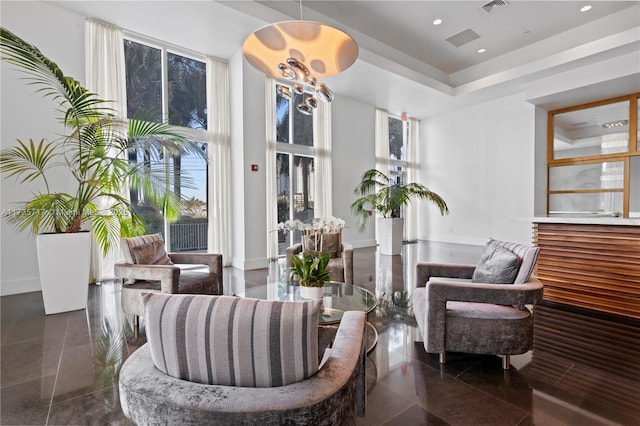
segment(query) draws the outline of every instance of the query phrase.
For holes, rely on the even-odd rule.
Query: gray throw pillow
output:
[[[488,244],[483,251],[479,262],[474,271],[472,278],[472,282],[481,283],[506,284],[513,284],[520,268],[521,260],[518,256],[506,249],[492,244]]]
[[[151,242],[135,246],[131,248],[131,252],[133,259],[136,264],[149,265],[173,265],[173,263],[166,252],[162,241],[151,241]]]

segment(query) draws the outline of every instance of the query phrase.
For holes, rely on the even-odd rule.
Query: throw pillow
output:
[[[136,246],[131,248],[131,253],[135,264],[150,265],[173,265],[173,263],[168,256],[164,247],[164,242],[156,240],[148,243]]]
[[[141,245],[149,243],[154,241],[158,241],[163,242],[163,238],[161,233],[157,233],[155,234],[151,234],[140,236],[128,238],[121,238],[121,248],[125,263],[133,264],[135,261],[131,252],[132,248]]]
[[[285,301],[263,300],[225,296],[187,295],[152,293],[143,293],[147,339],[154,364],[160,370],[173,377],[199,383],[251,387],[267,387],[280,386],[301,381],[315,374],[318,369],[318,318],[321,301]]]
[[[528,282],[535,268],[540,249],[539,247],[526,245],[512,242],[497,240],[490,238],[488,244],[498,246],[506,249],[518,256],[521,260],[521,265],[517,275],[514,281],[515,284],[520,284]]]
[[[507,249],[491,244],[487,244],[483,250],[480,260],[474,271],[472,278],[472,282],[479,283],[508,284],[513,284],[520,268],[521,261],[519,257]]]

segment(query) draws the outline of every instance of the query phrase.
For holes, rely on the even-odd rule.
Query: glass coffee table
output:
[[[361,311],[367,313],[371,312],[377,305],[377,301],[373,293],[362,287],[338,282],[326,282],[323,287],[322,306],[319,317],[319,325],[339,324],[345,311]],[[236,295],[240,296],[261,299],[290,301],[305,300],[300,295],[298,283],[278,281],[246,288]],[[367,322],[367,352],[371,351],[377,343],[377,331],[371,323]]]
[[[376,307],[377,301],[374,295],[369,291],[364,288],[355,285],[336,282],[325,282],[323,289],[322,308],[320,313],[319,320],[319,324],[335,324],[340,322],[344,313],[349,310],[360,311],[368,313]],[[278,282],[255,286],[244,290],[237,296],[274,300],[306,300],[300,297],[299,286],[291,282]]]

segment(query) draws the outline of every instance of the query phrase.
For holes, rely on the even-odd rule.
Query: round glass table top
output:
[[[345,311],[361,311],[367,313],[374,309],[377,303],[375,296],[369,291],[364,288],[355,285],[336,282],[326,282],[323,287],[322,308],[319,317],[319,324],[332,324],[340,322]],[[298,284],[293,282],[282,282],[270,283],[263,285],[254,286],[246,289],[238,295],[242,297],[247,297],[261,299],[290,301],[305,300],[300,295],[300,288]]]

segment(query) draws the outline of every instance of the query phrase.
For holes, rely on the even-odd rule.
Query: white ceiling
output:
[[[206,54],[226,58],[238,53],[245,38],[254,30],[264,25],[283,20],[300,19],[302,4],[302,19],[318,21],[339,27],[352,35],[360,47],[360,57],[350,69],[325,81],[338,96],[352,97],[396,113],[405,112],[421,118],[449,109],[520,91],[531,82],[542,81],[552,75],[608,59],[629,57],[639,63],[631,64],[637,71],[604,87],[600,85],[586,90],[574,90],[563,100],[541,96],[540,103],[555,107],[605,93],[611,95],[640,91],[640,60],[635,59],[640,49],[640,1],[509,1],[506,6],[495,6],[489,14],[482,7],[488,1],[374,1],[354,0],[328,1],[306,0],[262,1],[245,0],[209,1],[54,1],[48,2],[85,15],[105,20],[128,30],[167,41]],[[444,39],[467,29],[475,31],[481,37],[460,47],[454,47]],[[582,13],[579,8],[588,3],[593,7],[590,11]],[[431,24],[437,17],[444,21],[439,27]],[[482,55],[476,51],[481,47],[487,50]]]
[[[482,6],[490,1],[330,1],[304,0],[301,18],[305,19],[308,8],[340,23],[343,28],[355,30],[392,48],[402,52],[449,75],[456,75],[471,67],[565,32],[628,8],[635,2],[608,1],[596,3],[588,13],[580,12],[580,7],[588,2],[562,1],[512,1],[502,6],[495,6],[487,13]],[[300,18],[299,1],[259,1],[264,5],[283,12],[292,17]],[[453,46],[446,39],[467,29],[473,30],[481,37],[460,47]],[[591,31],[588,37],[565,37],[562,44],[566,47],[599,38],[600,31]],[[439,26],[431,24],[437,17],[443,21]],[[487,52],[480,54],[476,51],[480,48],[485,48]]]

